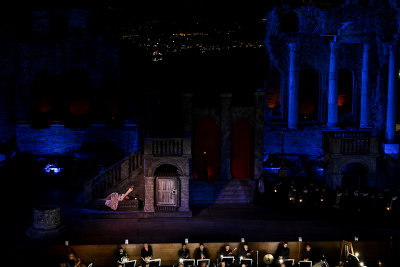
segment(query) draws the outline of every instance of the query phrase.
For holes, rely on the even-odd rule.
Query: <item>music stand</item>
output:
[[[130,260],[128,261],[127,261],[123,263],[123,267],[135,267],[136,265],[136,260]]]
[[[249,258],[242,258],[241,260],[240,258],[239,264],[245,264],[247,266],[251,266],[252,264],[252,262],[253,260]]]
[[[161,265],[161,259],[151,259],[153,260],[149,260],[149,267],[160,267]]]
[[[210,259],[198,259],[196,263],[197,266],[200,266],[201,264],[201,262],[206,262],[206,266],[209,266],[210,264]]]
[[[225,256],[221,257],[221,262],[224,262],[228,265],[233,263],[234,261],[234,256]]]
[[[182,259],[182,262],[185,267],[188,266],[195,266],[195,259]]]
[[[298,264],[299,262],[299,267],[312,267],[312,261],[299,261]]]
[[[286,267],[290,267],[294,265],[294,259],[284,259],[283,262],[284,263]]]

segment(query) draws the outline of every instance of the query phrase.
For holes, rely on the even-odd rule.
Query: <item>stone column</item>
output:
[[[336,127],[338,120],[338,75],[337,52],[337,42],[330,42],[330,60],[329,81],[328,104],[328,119],[327,126],[330,128]]]
[[[390,144],[394,143],[395,139],[396,123],[396,116],[397,94],[397,81],[398,77],[396,59],[396,47],[392,45],[389,48],[389,74],[388,81],[387,104],[386,128],[385,134],[386,142]]]
[[[155,205],[154,201],[154,177],[152,176],[148,177],[144,177],[145,183],[145,195],[144,212],[153,212],[155,211],[154,206]]]
[[[264,116],[265,98],[265,94],[263,90],[258,90],[255,94],[254,122],[254,178],[257,179],[262,175],[263,171],[264,147]]]
[[[298,71],[296,63],[296,52],[297,50],[295,41],[288,44],[290,53],[289,56],[289,90],[288,113],[288,127],[291,129],[296,129],[298,124]]]
[[[184,135],[185,138],[189,138],[192,136],[193,122],[193,94],[191,93],[186,93],[182,94],[183,119]]]
[[[365,128],[369,126],[369,107],[368,98],[369,76],[369,54],[370,46],[367,42],[363,46],[362,72],[362,77],[361,98],[360,123],[360,128]]]
[[[221,164],[220,175],[222,179],[231,179],[231,128],[232,124],[231,120],[232,114],[232,103],[231,105],[232,93],[220,93],[221,107],[220,125],[221,135],[221,145],[220,160]]]
[[[189,181],[190,177],[188,176],[182,176],[178,178],[180,178],[181,194],[181,201],[179,209],[179,211],[187,212],[190,211],[189,204]]]

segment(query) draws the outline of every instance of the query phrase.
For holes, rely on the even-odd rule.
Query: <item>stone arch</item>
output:
[[[288,11],[290,12],[285,13],[280,16],[280,26],[279,28],[280,32],[287,32],[287,33],[291,32],[295,32],[299,31],[299,19],[297,13],[293,11]]]
[[[188,163],[186,158],[181,158],[183,157],[177,158],[170,158],[162,157],[164,158],[159,157],[161,158],[151,158],[153,159],[145,162],[147,163],[145,176],[150,176],[155,177],[157,173],[157,169],[164,165],[170,165],[176,168],[177,174],[177,176],[189,176],[189,168]]]
[[[304,121],[317,121],[319,117],[320,91],[320,73],[312,67],[305,67],[299,71],[299,120]]]
[[[155,176],[178,176],[178,169],[175,165],[169,164],[163,164],[159,166],[155,169],[154,177]]]

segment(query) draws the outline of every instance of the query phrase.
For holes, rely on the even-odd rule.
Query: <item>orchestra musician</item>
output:
[[[196,260],[205,259],[209,259],[209,255],[208,251],[205,247],[203,243],[200,243],[200,245],[195,254],[195,258]],[[206,267],[206,262],[204,261],[205,262],[201,262],[201,267]]]
[[[184,243],[182,243],[182,247],[178,252],[178,256],[179,260],[182,259],[189,259],[190,256],[189,249],[188,249],[186,244]]]
[[[303,261],[313,261],[313,256],[312,249],[310,244],[307,244],[305,249],[303,253]]]
[[[231,249],[229,244],[226,244],[224,248],[221,253],[221,258],[224,257],[229,256],[233,256],[233,254],[236,250],[236,248],[233,250]],[[221,267],[223,267],[230,266],[230,262],[226,262],[223,258],[221,262]]]
[[[148,266],[149,262],[152,258],[152,247],[148,243],[144,243],[144,245],[142,249],[141,250],[141,266],[143,267]]]
[[[288,248],[288,244],[285,240],[278,249],[277,248],[276,255],[277,263],[281,263],[278,261],[282,259],[282,260],[289,259],[290,251],[289,246]]]
[[[129,258],[127,253],[121,246],[118,251],[117,258],[117,266],[119,267],[123,267],[123,265],[127,260],[128,262]]]
[[[243,259],[253,259],[253,250],[250,249],[247,243],[244,243],[243,247],[239,254],[240,260]],[[248,264],[242,264],[243,267],[243,265],[248,266]]]
[[[68,257],[67,257],[66,261],[60,264],[60,267],[86,267],[86,265],[82,263],[81,262],[80,257],[79,259],[74,251],[70,251],[72,252],[68,253]]]

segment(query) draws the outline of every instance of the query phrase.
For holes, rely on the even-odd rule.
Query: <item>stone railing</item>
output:
[[[100,198],[104,198],[110,189],[119,182],[129,178],[130,174],[139,168],[143,167],[143,149],[140,149],[123,159],[84,184],[84,202],[87,203]]]
[[[180,138],[147,138],[144,142],[144,154],[148,155],[152,155],[156,157],[159,156],[181,156],[185,154],[191,154],[190,143],[190,139]]]
[[[332,154],[353,155],[367,155],[374,152],[377,152],[378,147],[378,142],[377,137],[371,135],[371,131],[323,131],[323,147],[324,151]]]

